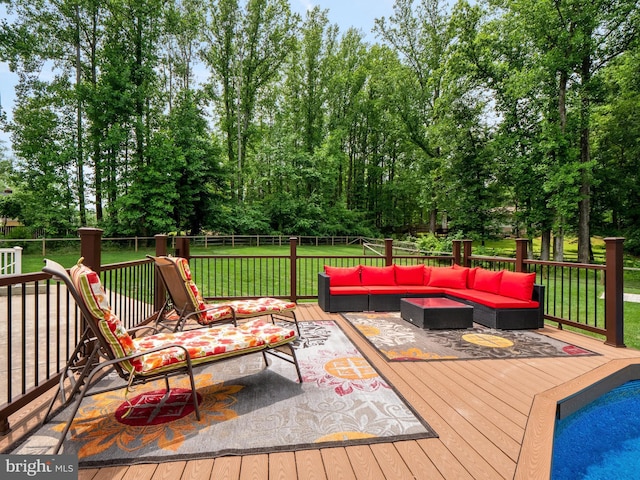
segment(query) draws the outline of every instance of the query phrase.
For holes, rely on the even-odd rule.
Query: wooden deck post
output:
[[[604,238],[606,246],[605,294],[605,319],[606,337],[605,344],[617,347],[625,347],[624,340],[624,316],[623,311],[624,301],[623,254],[623,246],[624,238],[616,237]]]
[[[463,245],[463,265],[461,266],[467,267],[471,267],[472,245],[472,240],[468,239],[469,240],[464,240],[462,241]]]
[[[462,247],[462,241],[460,240],[453,240],[452,243],[452,252],[453,260],[454,264],[461,265],[462,267],[463,260],[462,255],[461,257]]]
[[[166,296],[166,292],[162,281],[158,273],[154,267],[154,311],[158,312],[159,310],[163,308]],[[167,256],[167,235],[157,234],[159,235],[155,235],[155,256]]]
[[[384,239],[385,245],[385,266],[388,266],[393,265],[393,239],[389,238]]]
[[[297,237],[289,237],[290,251],[290,299],[293,303],[297,301]]]
[[[527,257],[528,244],[528,240],[524,238],[516,238],[516,253],[515,272],[526,272],[527,268],[524,262]]]
[[[90,268],[94,271],[99,274],[101,270],[101,241],[103,230],[95,228],[83,227],[78,229],[78,231],[80,238],[80,254],[84,259],[83,264]]]
[[[190,245],[188,237],[177,237],[176,240],[175,252],[175,256],[184,258],[188,260],[190,259]]]

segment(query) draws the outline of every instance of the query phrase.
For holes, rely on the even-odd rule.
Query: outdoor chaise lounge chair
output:
[[[260,320],[253,320],[240,326],[222,325],[204,329],[147,335],[136,337],[133,329],[127,330],[111,310],[99,277],[94,271],[83,265],[81,260],[68,272],[59,264],[47,259],[43,271],[52,275],[54,279],[63,281],[77,304],[86,323],[84,332],[61,375],[58,389],[48,408],[43,423],[47,421],[60,394],[63,406],[69,405],[75,394],[79,394],[54,452],[58,453],[84,397],[105,391],[97,389],[87,393],[101,378],[107,367],[114,369],[126,383],[107,389],[112,390],[146,382],[158,378],[165,378],[166,394],[170,394],[169,377],[181,374],[189,375],[194,410],[198,421],[200,416],[192,369],[197,366],[252,353],[261,352],[268,367],[266,352],[293,364],[300,383],[302,379],[292,343],[297,337],[294,330]],[[150,325],[139,328],[154,329]]]
[[[223,322],[237,324],[237,320],[269,315],[275,324],[275,317],[295,323],[298,336],[300,336],[299,326],[295,313],[296,303],[269,297],[241,300],[232,300],[216,303],[206,303],[192,278],[188,261],[181,257],[159,256],[160,257],[147,256],[153,259],[158,273],[167,291],[168,301],[158,315],[156,323],[157,327],[164,327],[175,331],[182,330],[188,320],[193,319],[203,326],[208,326]]]

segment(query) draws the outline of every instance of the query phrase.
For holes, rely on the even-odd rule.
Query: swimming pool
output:
[[[608,479],[637,479],[640,475],[640,380],[634,380],[625,383],[603,395],[564,418],[556,421],[553,444],[552,473],[552,480],[576,479],[593,480]]]

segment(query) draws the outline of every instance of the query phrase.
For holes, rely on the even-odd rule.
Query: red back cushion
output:
[[[474,288],[476,273],[478,271],[479,267],[473,267],[475,268],[470,268],[468,273],[467,280],[467,288],[473,289]]]
[[[395,276],[395,280],[398,285],[422,285],[424,280],[424,263],[419,265],[414,265],[408,266],[396,265],[394,266]]]
[[[474,287],[472,287],[476,290],[484,291],[490,293],[499,294],[501,279],[504,271],[493,271],[480,268],[475,273]]]
[[[473,284],[475,277],[475,271],[477,267],[474,268],[464,267],[454,263],[452,266],[453,269],[460,270],[467,270],[467,283],[466,287],[469,288],[473,288]]]
[[[429,266],[425,266],[424,268],[424,272],[423,285],[428,286],[430,281],[431,275],[431,273],[434,267]]]
[[[463,268],[456,269],[448,267],[433,267],[428,285],[431,286],[453,288],[459,288],[461,289],[466,288],[468,269],[461,269]]]
[[[385,267],[368,266],[364,265],[361,269],[361,275],[362,285],[390,286],[395,284],[394,266],[392,265]]]
[[[500,285],[499,294],[513,298],[524,300],[531,300],[536,276],[536,273],[526,273],[505,271],[502,277]]]
[[[360,274],[361,266],[347,267],[333,267],[325,265],[325,273],[330,276],[330,286],[352,286],[361,285]]]

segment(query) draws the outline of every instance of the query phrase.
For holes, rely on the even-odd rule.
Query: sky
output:
[[[324,10],[328,10],[328,16],[330,24],[337,24],[342,34],[349,28],[353,27],[361,31],[365,37],[365,41],[373,43],[376,39],[372,31],[376,18],[392,16],[394,0],[289,0],[292,11],[300,14],[304,18],[305,12],[317,6]],[[8,118],[12,118],[11,112],[15,99],[14,87],[17,82],[17,75],[10,72],[8,64],[0,62],[0,104],[2,111],[6,113]],[[10,150],[10,138],[8,133],[0,129],[0,144]],[[0,19],[7,18],[6,5],[0,2]]]

